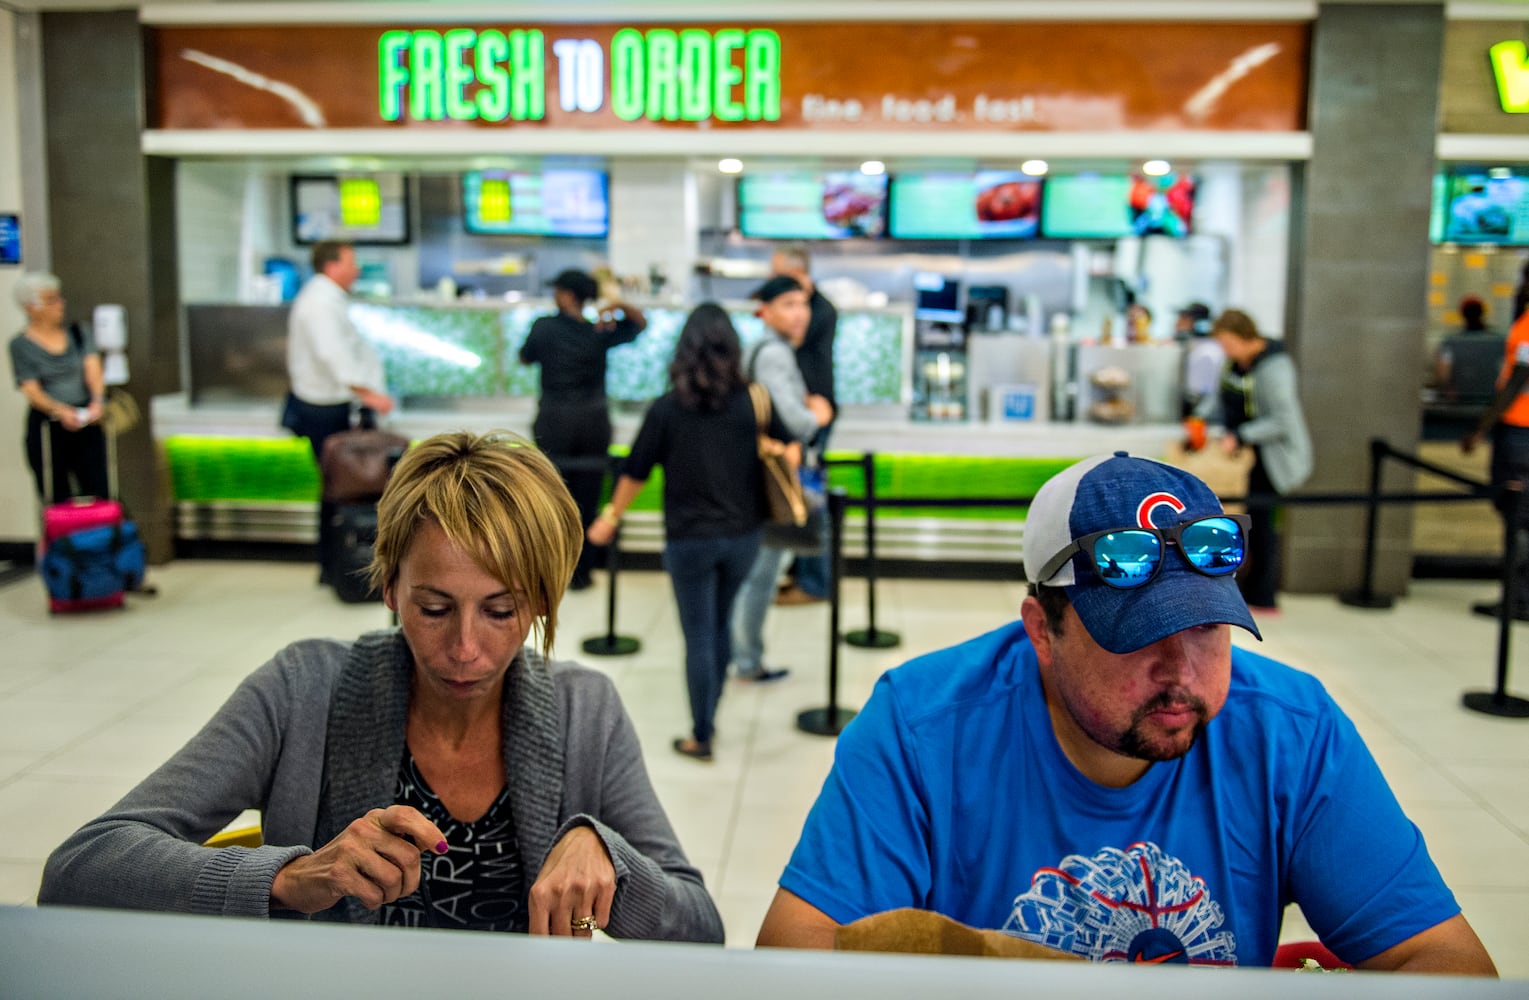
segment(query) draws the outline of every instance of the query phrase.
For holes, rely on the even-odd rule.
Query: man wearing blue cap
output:
[[[1247,549],[1247,518],[1224,513],[1214,494],[1194,476],[1158,462],[1117,453],[1080,462],[1040,488],[1026,519],[1024,566],[1032,585],[1019,622],[889,671],[839,741],[834,766],[808,819],[759,936],[760,945],[832,947],[836,926],[898,907],[922,908],[1098,961],[1268,966],[1275,954],[1284,906],[1296,903],[1329,950],[1358,968],[1493,974],[1496,970],[1354,728],[1316,679],[1231,644],[1229,624],[1260,634],[1233,580]]]

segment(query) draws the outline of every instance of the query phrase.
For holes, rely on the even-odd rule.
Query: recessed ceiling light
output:
[[[1171,172],[1171,165],[1167,160],[1155,159],[1144,162],[1142,166],[1142,172],[1149,176],[1163,176]]]
[[[717,169],[721,172],[727,174],[737,174],[742,172],[743,168],[743,164],[741,160],[729,157],[718,160]]]
[[[1024,174],[1031,176],[1043,176],[1047,174],[1049,170],[1049,165],[1046,160],[1034,159],[1022,162],[1020,169]]]
[[[881,161],[877,160],[869,160],[862,163],[860,167],[860,172],[865,175],[872,176],[876,176],[884,174],[886,170],[885,164]]]

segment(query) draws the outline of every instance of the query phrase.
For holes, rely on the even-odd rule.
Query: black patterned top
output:
[[[389,926],[421,926],[525,933],[528,929],[527,886],[506,786],[482,817],[468,824],[452,816],[420,772],[407,747],[399,770],[395,802],[417,809],[441,829],[450,848],[444,856],[426,852],[422,858],[422,890],[382,907],[379,922]]]

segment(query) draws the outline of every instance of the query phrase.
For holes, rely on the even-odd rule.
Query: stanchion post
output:
[[[875,493],[876,465],[874,452],[865,452],[862,456],[862,472],[864,484],[867,608],[867,629],[850,631],[844,637],[844,642],[860,648],[890,648],[898,646],[901,640],[899,634],[877,629],[876,604],[878,580],[878,561],[876,545],[876,498]]]
[[[616,630],[617,598],[620,552],[621,529],[619,523],[607,547],[607,572],[608,580],[607,603],[607,629],[604,635],[591,637],[583,641],[581,648],[588,654],[599,656],[614,656],[635,654],[642,646],[636,637],[617,635]],[[614,459],[610,463],[610,473],[614,479]]]
[[[1390,447],[1381,438],[1372,438],[1370,442],[1370,480],[1366,512],[1366,528],[1362,584],[1360,590],[1341,593],[1338,600],[1345,605],[1365,609],[1388,609],[1393,606],[1394,600],[1388,595],[1379,595],[1374,592],[1374,580],[1378,527],[1379,500],[1382,462]]]
[[[1499,609],[1499,634],[1497,648],[1496,687],[1492,692],[1480,691],[1466,692],[1462,697],[1462,705],[1471,710],[1500,717],[1529,718],[1529,700],[1509,694],[1507,689],[1513,610],[1518,605],[1518,533],[1523,500],[1523,485],[1513,480],[1504,486],[1503,497],[1504,536],[1501,603]]]
[[[839,617],[844,560],[843,555],[843,527],[847,498],[842,487],[829,491],[827,499],[830,522],[830,603],[828,691],[826,707],[801,711],[797,717],[797,728],[814,735],[837,736],[857,712],[838,707],[839,631]]]

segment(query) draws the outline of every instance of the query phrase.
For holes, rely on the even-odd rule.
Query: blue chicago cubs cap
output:
[[[1200,480],[1188,472],[1157,461],[1120,452],[1083,460],[1052,477],[1037,491],[1024,524],[1023,563],[1029,582],[1064,588],[1083,625],[1099,645],[1115,655],[1135,651],[1183,630],[1207,624],[1233,624],[1262,639],[1232,575],[1214,578],[1192,570],[1178,553],[1165,552],[1163,565],[1152,582],[1131,590],[1113,588],[1100,581],[1083,553],[1077,553],[1048,579],[1037,579],[1043,568],[1075,540],[1091,533],[1126,527],[1168,527],[1224,513],[1218,497]]]

